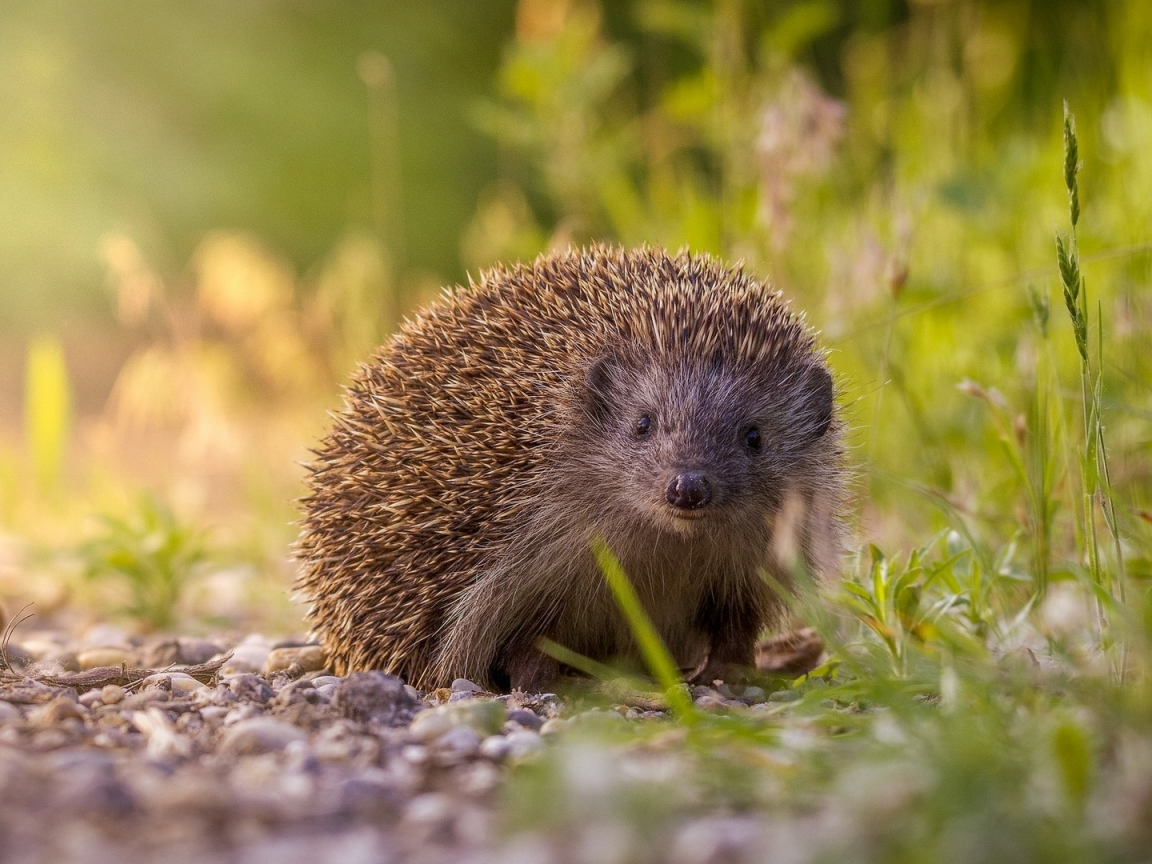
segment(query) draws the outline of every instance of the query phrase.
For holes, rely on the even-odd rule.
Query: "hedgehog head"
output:
[[[609,510],[614,502],[626,502],[633,519],[663,531],[686,535],[751,530],[758,519],[776,511],[790,488],[797,463],[818,459],[833,421],[833,383],[821,360],[808,352],[782,352],[769,358],[741,359],[717,353],[706,360],[694,355],[671,359],[656,352],[621,348],[606,352],[589,366],[583,386],[584,417],[591,439],[585,443],[580,493],[590,500],[590,512],[601,493]]]

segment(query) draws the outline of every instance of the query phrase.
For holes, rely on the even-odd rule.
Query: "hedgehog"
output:
[[[313,635],[324,644],[334,671],[383,670],[427,691],[463,677],[493,691],[542,691],[570,671],[540,647],[544,638],[595,661],[638,667],[639,648],[604,579],[592,547],[601,542],[617,557],[657,630],[688,681],[734,680],[752,665],[757,636],[779,618],[797,565],[818,576],[835,570],[840,534],[842,439],[832,376],[812,330],[767,283],[704,254],[598,246],[543,255],[532,263],[493,269],[442,296],[411,319],[355,373],[330,430],[313,452],[297,547],[300,592],[307,598]]]

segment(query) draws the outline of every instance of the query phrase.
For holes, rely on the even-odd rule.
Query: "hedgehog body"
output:
[[[836,567],[842,447],[831,378],[810,331],[768,285],[705,256],[597,247],[539,258],[531,265],[490,271],[475,285],[454,290],[416,316],[356,374],[331,431],[319,446],[303,508],[300,588],[310,602],[312,624],[338,672],[370,668],[389,670],[425,690],[464,677],[493,689],[541,689],[553,681],[561,667],[537,648],[542,636],[599,662],[636,661],[638,650],[596,564],[590,544],[602,539],[620,560],[654,624],[688,677],[709,681],[735,666],[751,666],[755,639],[781,606],[769,584],[789,584],[781,548],[791,542],[816,574]]]

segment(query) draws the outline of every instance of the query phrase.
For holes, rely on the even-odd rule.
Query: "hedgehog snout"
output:
[[[665,496],[668,503],[678,510],[687,511],[695,511],[707,505],[712,500],[712,485],[705,473],[701,471],[685,471],[677,474],[673,477],[667,486]]]

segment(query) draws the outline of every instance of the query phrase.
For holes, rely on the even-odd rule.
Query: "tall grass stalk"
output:
[[[1102,415],[1102,357],[1103,335],[1101,309],[1097,304],[1096,363],[1093,369],[1089,348],[1089,308],[1085,281],[1080,271],[1077,232],[1080,211],[1078,176],[1080,166],[1075,121],[1065,101],[1064,106],[1064,178],[1069,198],[1070,231],[1056,235],[1057,256],[1066,308],[1070,317],[1080,361],[1084,448],[1080,455],[1082,499],[1078,517],[1087,555],[1090,578],[1096,595],[1096,606],[1102,641],[1105,648],[1113,647],[1114,634],[1110,632],[1108,603],[1125,601],[1124,562],[1105,443]],[[1098,507],[1113,540],[1115,561],[1113,571],[1106,567],[1101,552],[1096,518]],[[1116,672],[1123,678],[1125,661],[1122,650]]]

